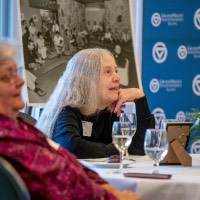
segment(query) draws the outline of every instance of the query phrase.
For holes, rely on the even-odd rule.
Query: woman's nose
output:
[[[20,76],[22,75],[17,74],[16,80],[17,86],[22,86],[24,83],[24,79]]]
[[[115,83],[116,81],[119,82],[120,82],[120,77],[118,73],[116,71],[114,78]]]

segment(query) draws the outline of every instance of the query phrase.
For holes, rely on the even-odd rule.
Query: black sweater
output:
[[[117,115],[107,110],[104,110],[94,115],[90,116],[86,116],[80,113],[78,109],[67,106],[63,108],[56,121],[53,134],[53,140],[60,144],[62,146],[67,149],[74,154],[79,158],[93,158],[108,157],[115,154],[119,154],[118,150],[117,150],[112,142],[112,125],[113,121],[118,121]],[[139,99],[135,100],[137,117],[137,130],[132,140],[132,142],[128,150],[130,154],[140,155],[144,155],[144,149],[143,147],[146,128],[155,128],[155,123],[154,116],[150,113],[146,98],[144,97]],[[82,121],[89,122],[93,122],[92,128],[91,135],[84,135],[83,130],[83,126]]]

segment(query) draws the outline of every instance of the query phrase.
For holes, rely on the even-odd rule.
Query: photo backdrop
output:
[[[142,80],[143,88],[148,98],[150,108],[156,119],[156,126],[159,127],[160,121],[163,119],[176,119],[180,121],[186,121],[190,120],[191,112],[191,108],[200,108],[200,0],[193,1],[189,0],[162,0],[164,1],[157,0],[151,1],[147,0],[143,0],[143,14],[142,59]]]
[[[28,106],[39,105],[43,106],[46,102],[51,94],[59,79],[65,69],[70,58],[77,52],[82,49],[98,47],[105,48],[113,52],[119,66],[118,70],[121,78],[121,88],[132,87],[139,87],[138,78],[134,54],[132,34],[132,27],[130,13],[129,0],[118,0],[100,1],[96,0],[92,1],[66,0],[53,0],[49,1],[39,0],[20,0],[20,12],[21,20],[20,33],[22,37],[23,45],[23,52],[27,90]],[[55,35],[54,28],[56,26],[61,35],[64,44],[58,53],[54,40]],[[121,49],[120,55],[116,53],[116,49]],[[30,44],[30,40],[34,41]],[[43,38],[39,40],[40,36]]]

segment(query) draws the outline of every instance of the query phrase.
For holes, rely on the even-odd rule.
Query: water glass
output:
[[[129,147],[132,141],[132,137],[135,135],[137,127],[137,117],[135,113],[121,113],[120,116],[120,121],[123,122],[130,122],[131,124],[131,134],[130,132],[131,137],[129,137],[129,141],[128,139],[125,145],[126,150],[126,154],[125,158],[128,159],[129,159],[128,151],[128,147]]]
[[[159,173],[159,163],[164,159],[168,152],[168,148],[169,146],[168,141],[168,137],[166,129],[147,129],[146,131],[144,143],[144,148],[145,152],[154,162],[154,166],[156,167],[153,173]]]
[[[126,151],[125,146],[126,142],[130,139],[130,136],[132,139],[131,132],[131,123],[129,122],[123,122],[115,121],[114,123],[113,121],[112,131],[112,135],[113,143],[120,153],[120,173],[123,172],[123,164],[124,152]]]

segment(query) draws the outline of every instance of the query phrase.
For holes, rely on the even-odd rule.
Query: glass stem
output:
[[[123,159],[128,160],[129,158],[128,147],[125,147],[124,154],[125,152],[125,156],[123,156]]]
[[[155,174],[159,174],[159,161],[157,160],[155,160],[154,164],[154,168],[153,173]]]
[[[120,173],[123,173],[123,164],[124,154],[124,150],[121,150],[120,153]]]
[[[159,166],[159,162],[160,161],[156,160],[155,159],[154,166],[158,167]]]

